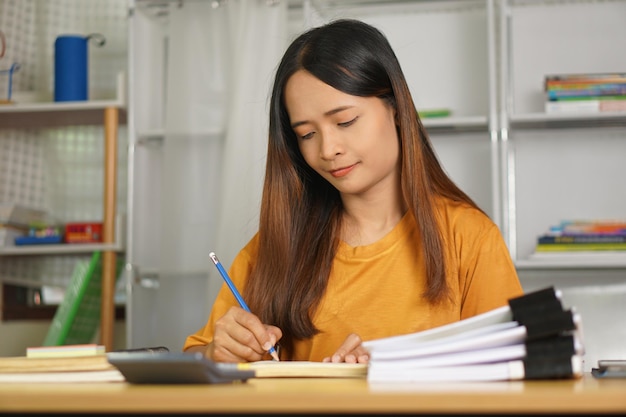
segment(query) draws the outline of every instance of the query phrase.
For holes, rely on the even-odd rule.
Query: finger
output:
[[[269,358],[268,352],[282,337],[282,330],[276,326],[264,325],[257,316],[239,307],[231,307],[226,314],[216,321],[214,336],[216,358],[220,358],[225,361],[243,360],[248,361],[257,361],[263,359]]]
[[[253,331],[254,326],[260,327],[262,332],[265,333],[264,327],[256,316],[238,307],[231,307],[226,314],[216,321],[213,344],[215,357],[225,361],[253,361],[260,360],[265,353]]]
[[[351,353],[347,354],[346,354],[344,358],[344,362],[349,363],[356,363],[357,361],[357,359],[355,355]]]
[[[239,343],[250,347],[255,352],[245,358],[255,358],[247,360],[274,359],[268,352],[277,347],[278,342],[282,337],[282,330],[276,326],[263,324],[257,316],[249,312],[239,309],[233,312],[233,316],[242,329],[244,329],[248,332],[233,333],[233,335]]]
[[[218,327],[216,321],[216,330],[214,334],[214,338],[211,344],[212,348],[212,358],[217,361],[222,362],[243,362],[260,360],[263,352],[258,352],[251,348],[245,341],[245,337],[243,338],[244,342],[242,342],[241,336],[237,336],[237,331],[226,331],[222,330]]]
[[[369,351],[368,351],[361,345],[353,352],[351,353],[354,355],[355,359],[355,363],[368,363],[369,361]]]
[[[240,310],[234,317],[238,325],[231,334],[234,339],[241,345],[246,346],[258,355],[264,355],[275,343],[275,336],[267,331],[266,328],[257,316],[244,310]]]
[[[353,333],[348,335],[344,342],[342,344],[332,356],[331,358],[331,362],[343,362],[346,360],[346,356],[352,353],[356,349],[361,346],[362,340],[359,335]]]
[[[221,344],[214,340],[207,351],[206,356],[210,359],[216,362],[224,362],[228,363],[237,362],[245,362],[245,359],[234,354],[225,346]]]
[[[270,347],[274,347],[282,338],[282,330],[278,327],[271,325],[265,325],[266,331],[269,336],[269,340],[266,341],[269,342],[269,347],[265,350],[269,350]]]

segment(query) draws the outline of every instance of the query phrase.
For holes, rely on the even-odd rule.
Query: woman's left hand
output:
[[[352,332],[345,340],[342,344],[331,357],[327,357],[323,359],[323,362],[329,362],[338,363],[342,362],[351,363],[367,363],[369,360],[369,353],[362,345],[362,340],[360,336]]]

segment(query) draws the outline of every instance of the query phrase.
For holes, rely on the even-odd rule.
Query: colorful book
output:
[[[626,234],[626,221],[620,220],[564,220],[558,225],[550,227],[550,233],[571,234]]]
[[[584,79],[585,80],[595,80],[620,79],[626,79],[626,72],[591,72],[589,73],[571,73],[549,74],[545,76],[546,80],[553,81],[568,81]]]
[[[570,100],[546,101],[544,105],[545,112],[549,114],[568,113],[591,113],[614,112],[622,112],[626,111],[626,99],[620,100],[621,99],[612,100],[592,99],[590,100]]]
[[[583,82],[561,83],[552,83],[546,87],[546,92],[563,92],[565,93],[577,90],[585,91],[594,90],[599,91],[615,89],[621,89],[626,87],[626,81],[622,82],[616,83],[607,82],[605,83],[589,82]]]
[[[626,251],[626,243],[547,243],[543,244],[537,244],[535,247],[535,252],[559,252],[582,251]]]
[[[626,73],[581,73],[577,74],[558,74],[546,75],[544,78],[544,87],[546,91],[552,87],[557,86],[566,86],[569,84],[595,84],[618,83],[626,83]]]
[[[595,243],[626,243],[626,234],[586,234],[559,235],[543,235],[538,237],[537,242],[539,244],[572,244]]]
[[[600,91],[592,89],[582,90],[550,90],[547,94],[549,101],[581,100],[626,100],[626,85],[623,90],[606,90]]]

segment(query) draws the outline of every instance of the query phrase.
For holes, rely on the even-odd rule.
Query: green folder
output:
[[[66,290],[63,300],[56,311],[49,329],[42,346],[54,346],[91,343],[95,336],[100,323],[100,319],[102,284],[102,272],[101,251],[93,252],[90,260],[79,261],[74,269],[70,282]],[[116,271],[116,282],[119,277],[123,261],[118,259]]]

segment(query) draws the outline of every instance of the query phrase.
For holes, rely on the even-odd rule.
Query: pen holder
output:
[[[20,65],[17,63],[13,63],[11,67],[8,69],[4,70],[0,70],[0,74],[7,74],[8,76],[7,98],[5,99],[0,99],[0,103],[12,103],[12,93],[13,75],[18,69],[19,71]]]

